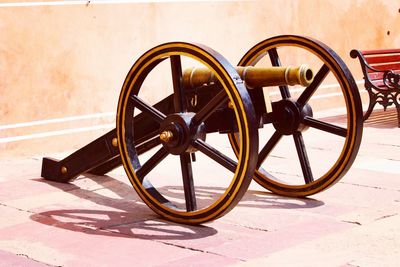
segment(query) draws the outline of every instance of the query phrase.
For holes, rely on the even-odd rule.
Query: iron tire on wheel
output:
[[[323,63],[326,73],[332,73],[340,86],[345,102],[347,113],[347,126],[343,135],[345,139],[343,147],[336,161],[332,163],[330,169],[318,178],[314,178],[309,181],[305,180],[304,184],[291,184],[284,182],[277,178],[269,172],[263,171],[257,168],[254,178],[261,186],[274,193],[285,196],[296,197],[305,197],[322,191],[328,188],[337,182],[344,176],[351,166],[358,152],[362,135],[362,109],[361,102],[357,86],[350,72],[345,64],[335,52],[324,44],[311,38],[291,35],[286,35],[282,36],[277,36],[263,41],[256,45],[247,52],[239,62],[238,66],[253,66],[260,62],[263,57],[268,56],[273,66],[280,66],[279,50],[283,47],[292,47],[298,49],[302,49],[316,57]],[[237,151],[238,139],[233,133],[229,136],[233,150]],[[274,135],[268,142],[274,145],[268,145],[271,147],[275,146],[279,141],[280,136],[279,133]],[[287,98],[291,97],[288,87],[283,87],[284,91],[289,92]],[[303,143],[303,139],[298,139],[299,148]],[[260,151],[259,159],[261,163],[264,159]],[[293,133],[293,135],[301,135],[301,131]],[[337,126],[326,124],[332,129]],[[260,147],[263,147],[263,142],[260,138]],[[299,99],[292,101],[297,104]],[[316,123],[320,125],[324,126],[321,122]],[[281,98],[285,98],[284,93]]]
[[[120,94],[117,112],[117,132],[119,149],[124,168],[132,185],[144,202],[158,214],[167,219],[178,223],[191,224],[198,224],[213,220],[223,215],[233,208],[245,193],[252,179],[254,173],[257,154],[258,140],[258,133],[255,127],[255,114],[246,89],[239,78],[234,68],[219,54],[206,46],[180,42],[173,42],[160,45],[148,51],[137,60],[127,75]],[[184,91],[181,82],[181,57],[186,57],[197,61],[211,69],[221,85],[221,94],[226,96],[217,101],[225,104],[229,101],[233,103],[239,135],[243,137],[238,145],[238,161],[234,163],[230,161],[228,157],[208,146],[206,142],[195,136],[188,141],[190,145],[226,168],[231,168],[233,178],[221,196],[208,206],[199,208],[196,206],[195,189],[196,183],[191,182],[193,176],[190,170],[182,169],[183,180],[189,180],[183,182],[188,188],[185,192],[186,210],[176,208],[169,202],[168,197],[163,195],[162,191],[145,181],[146,177],[142,177],[144,166],[152,166],[146,172],[150,172],[155,165],[172,153],[180,158],[182,166],[191,164],[189,152],[176,149],[167,150],[167,146],[161,146],[160,150],[153,157],[155,163],[147,163],[142,164],[138,162],[137,144],[133,141],[135,128],[133,113],[136,108],[144,112],[149,112],[160,125],[160,132],[162,127],[169,127],[169,121],[176,119],[181,120],[188,118],[194,121],[200,112],[194,114],[186,112],[185,108],[176,104],[176,100],[184,104]],[[175,114],[164,114],[140,99],[138,95],[143,82],[148,75],[158,64],[168,59],[171,61],[172,77],[174,81],[174,96]],[[163,131],[161,139],[168,140],[168,131]],[[194,123],[190,122],[188,128]]]

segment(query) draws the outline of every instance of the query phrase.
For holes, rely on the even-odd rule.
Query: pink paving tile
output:
[[[16,180],[11,180],[4,182],[0,183],[0,201],[6,201],[29,197],[33,197],[41,194],[46,193],[56,192],[62,190],[66,190],[73,189],[73,186],[69,184],[62,184],[57,188],[45,183],[43,183],[42,179],[36,178],[32,179]]]
[[[15,208],[8,207],[1,204],[0,205],[0,215],[1,213],[0,220],[0,229],[4,228],[18,224],[29,222],[31,222],[30,218],[28,218],[32,215],[31,213],[15,209]],[[1,241],[1,237],[0,235],[0,239]]]
[[[41,160],[32,158],[19,158],[15,159],[1,159],[1,168],[0,172],[1,174],[2,180],[24,180],[31,177],[39,177],[41,170]]]
[[[158,222],[145,226],[141,223],[137,223],[132,225],[119,226],[125,229],[125,233],[128,229],[137,228],[137,233],[141,236],[182,247],[194,250],[223,256],[227,258],[238,260],[248,260],[267,255],[276,251],[289,248],[310,240],[327,234],[339,232],[354,226],[354,225],[336,221],[336,220],[327,218],[307,217],[306,219],[294,220],[292,223],[275,230],[270,231],[262,229],[251,228],[246,225],[238,225],[227,223],[222,219],[201,227],[195,227],[167,224],[162,228],[169,230],[160,234],[160,227]]]
[[[263,231],[279,231],[283,228],[289,227],[303,222],[306,222],[316,217],[315,215],[310,214],[306,214],[300,211],[295,210],[281,209],[270,209],[266,208],[260,209],[250,209],[241,207],[234,210],[230,213],[225,216],[224,221],[225,222],[235,225],[240,225],[246,227],[250,229],[255,229]]]
[[[381,165],[381,163],[374,164],[374,162],[370,162],[366,162],[361,164],[356,164],[342,180],[341,182],[346,183],[363,186],[367,186],[372,187],[393,190],[400,190],[400,173],[393,173],[393,170],[384,171],[385,166],[377,166],[378,164]],[[366,169],[367,164],[371,165],[371,169]],[[400,162],[396,164],[398,164],[400,168]],[[382,171],[377,170],[382,168]]]
[[[158,265],[155,266],[158,267],[168,266],[175,267],[189,267],[187,266],[196,267],[213,267],[228,266],[236,264],[242,262],[239,260],[230,258],[218,255],[215,255],[211,253],[204,253],[202,254],[197,254],[192,256],[186,257],[176,261],[168,262]]]
[[[378,187],[354,184],[344,181],[336,184],[331,188],[323,192],[318,195],[326,202],[336,202],[337,204],[341,203],[345,205],[356,207],[369,207],[390,206],[394,205],[395,202],[400,200],[400,191],[394,189]]]
[[[48,265],[38,262],[34,260],[30,259],[23,255],[17,255],[7,252],[0,250],[0,265],[3,267],[15,267],[19,266],[24,267],[43,267],[47,266],[48,267]]]
[[[232,218],[232,220],[236,220],[240,218],[240,220],[255,222],[259,222],[261,220],[253,220],[254,217],[259,218],[260,216],[265,217],[265,221],[267,221],[271,227],[271,218],[270,214],[279,213],[284,213],[290,216],[297,216],[301,213],[302,216],[313,216],[317,215],[336,216],[356,209],[356,207],[340,202],[328,200],[328,201],[324,199],[323,195],[319,194],[314,195],[307,198],[293,198],[285,197],[262,191],[249,190],[232,212],[227,215],[230,220],[235,214],[237,218]],[[284,221],[278,222],[280,226],[291,221],[292,220],[283,219]],[[281,219],[286,217],[279,216]]]
[[[308,241],[319,238],[321,236],[340,232],[355,226],[348,224],[334,221],[322,218],[317,218],[272,232],[267,232],[255,230],[250,237],[241,239],[234,239],[229,243],[210,248],[211,251],[217,254],[240,259],[243,260],[248,260],[255,259],[259,257],[267,256],[272,253],[285,249],[289,249]]]
[[[7,247],[7,250],[16,254],[23,254],[42,262],[59,266],[133,266],[151,266],[167,262],[174,261],[200,253],[195,251],[171,245],[167,247],[164,243],[140,239],[140,236],[135,236],[134,231],[130,233],[115,233],[98,229],[87,229],[84,231],[78,227],[69,229],[58,228],[57,225],[51,226],[29,222],[16,225],[0,230],[1,241],[0,242],[0,247]]]

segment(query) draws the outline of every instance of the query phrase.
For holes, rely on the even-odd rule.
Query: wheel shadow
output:
[[[124,238],[130,238],[154,240],[180,240],[199,239],[214,235],[218,232],[212,227],[202,225],[196,226],[178,224],[164,220],[157,215],[138,198],[132,187],[120,181],[109,176],[96,176],[87,174],[83,179],[88,179],[95,182],[100,186],[97,189],[91,190],[83,188],[71,183],[66,184],[49,181],[40,178],[34,180],[48,184],[67,193],[94,204],[93,209],[89,208],[83,209],[78,208],[49,210],[31,215],[30,218],[36,222],[71,231],[80,232],[87,234]],[[110,195],[110,191],[113,196],[108,196],[103,193],[106,188]]]
[[[49,210],[31,215],[31,219],[36,222],[71,231],[80,232],[87,234],[126,238],[135,238],[153,240],[179,240],[200,239],[217,234],[217,230],[207,225],[194,226],[179,224],[164,220],[156,214],[140,200],[132,187],[110,176],[96,176],[88,174],[77,181],[85,179],[96,183],[95,189],[87,189],[71,183],[67,184],[59,183],[41,179],[34,180],[48,184],[74,196],[93,204],[93,208],[76,208]],[[296,209],[313,208],[323,205],[322,201],[309,198],[289,198],[262,191],[248,190],[237,206],[241,207],[263,209]],[[221,187],[196,187],[196,194],[214,196],[216,191],[224,191]],[[162,187],[163,194],[168,198],[184,198],[183,193],[177,192],[176,187]],[[218,196],[208,198],[208,202],[217,200]],[[107,190],[108,194],[104,194],[103,190]]]
[[[237,205],[237,206],[250,208],[271,209],[305,209],[318,207],[324,205],[324,202],[310,197],[299,198],[291,197],[286,197],[275,194],[268,191],[252,190],[248,190]],[[200,197],[197,203],[201,206],[209,205],[211,202],[215,202],[223,191],[223,188],[202,186],[196,186],[196,196]],[[168,198],[183,199],[184,195],[183,190],[179,193],[176,187],[167,186],[162,188],[162,194]],[[215,193],[219,192],[219,194]]]
[[[292,197],[288,197],[280,196],[270,192],[266,191],[252,190],[248,190],[247,192],[238,205],[238,206],[251,208],[272,209],[308,209],[315,208],[321,206],[325,204],[324,202],[313,198],[307,197],[300,198]]]

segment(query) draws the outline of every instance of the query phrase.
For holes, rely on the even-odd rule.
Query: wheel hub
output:
[[[173,154],[178,155],[185,152],[195,152],[196,150],[193,146],[193,142],[198,139],[205,140],[206,135],[204,123],[202,123],[198,126],[195,126],[192,122],[195,113],[187,112],[189,113],[178,113],[169,115],[160,125],[160,133],[159,137],[163,146],[167,149],[169,153]]]
[[[277,102],[273,103],[273,110],[276,115],[275,120],[273,124],[274,128],[280,133],[284,135],[291,135],[298,131],[302,132],[308,129],[309,127],[303,124],[304,118],[307,116],[312,118],[313,114],[311,106],[307,104],[301,109],[297,102],[291,99],[284,99]]]

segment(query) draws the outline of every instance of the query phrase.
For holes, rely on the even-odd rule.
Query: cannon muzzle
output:
[[[313,72],[306,63],[299,66],[277,67],[255,67],[251,66],[243,67],[236,67],[236,69],[241,78],[246,84],[247,88],[251,89],[251,88],[271,86],[290,85],[299,85],[306,86],[310,85],[314,77]],[[206,68],[191,68],[184,71],[183,78],[183,83],[186,88],[195,88],[203,85],[212,83],[216,81],[216,79],[213,72]]]

